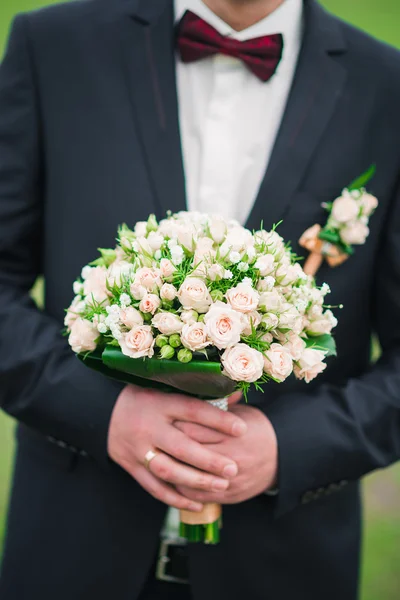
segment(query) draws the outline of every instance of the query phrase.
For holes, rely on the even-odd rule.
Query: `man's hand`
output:
[[[181,486],[209,492],[226,491],[231,480],[237,475],[238,467],[234,460],[224,456],[213,447],[207,447],[192,439],[174,426],[174,422],[194,422],[221,434],[228,438],[243,436],[248,428],[239,415],[232,413],[225,413],[205,402],[180,395],[164,394],[152,391],[147,391],[128,385],[120,395],[114,409],[109,429],[108,450],[110,458],[128,472],[146,490],[154,497],[169,505],[177,508],[198,511],[202,510],[202,504],[184,497],[173,486]],[[148,471],[144,465],[145,456],[149,450],[160,451],[151,462]]]
[[[207,449],[216,451],[233,460],[238,466],[239,472],[225,491],[202,491],[194,489],[189,486],[178,486],[178,491],[193,501],[202,502],[216,502],[222,504],[234,504],[239,503],[261,494],[276,485],[278,466],[278,447],[276,435],[271,423],[263,413],[254,407],[239,405],[231,408],[230,412],[247,423],[247,431],[243,436],[235,438],[231,437],[193,423],[181,422],[176,423],[175,426],[194,440],[202,443]]]

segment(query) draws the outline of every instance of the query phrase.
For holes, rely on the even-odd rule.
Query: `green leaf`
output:
[[[198,397],[221,398],[232,394],[236,387],[236,383],[222,374],[220,362],[194,360],[188,363],[182,363],[177,360],[160,360],[159,358],[133,359],[126,356],[117,348],[107,346],[102,355],[102,361],[107,368],[133,377],[153,383],[161,384],[172,390]]]
[[[315,336],[309,338],[305,340],[307,348],[313,348],[319,350],[323,350],[326,352],[326,356],[337,356],[336,344],[334,338],[328,334],[323,335]]]
[[[358,190],[365,187],[370,180],[372,179],[376,172],[376,165],[372,164],[367,171],[366,171],[352,182],[347,188],[350,191]]]
[[[339,233],[335,231],[331,230],[322,229],[318,236],[321,240],[329,242],[335,244],[339,244],[341,241]]]

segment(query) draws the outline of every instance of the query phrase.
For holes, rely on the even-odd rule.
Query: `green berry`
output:
[[[163,359],[168,360],[173,358],[175,354],[175,350],[170,345],[166,345],[162,347],[160,351],[160,358]]]
[[[184,363],[188,363],[192,360],[193,356],[192,352],[188,349],[184,348],[180,350],[179,351],[177,357],[180,362]]]
[[[173,348],[179,348],[181,345],[181,339],[179,335],[178,334],[174,334],[169,337],[169,345]]]

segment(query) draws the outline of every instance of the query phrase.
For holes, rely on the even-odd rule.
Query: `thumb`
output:
[[[237,405],[242,399],[243,394],[242,393],[241,391],[236,391],[238,392],[234,392],[231,396],[228,397],[228,403],[229,407],[231,407]]]

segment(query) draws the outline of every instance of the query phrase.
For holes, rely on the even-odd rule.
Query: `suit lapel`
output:
[[[305,27],[303,43],[295,76],[285,112],[266,174],[260,188],[258,196],[247,223],[248,227],[258,227],[262,219],[268,228],[285,217],[295,192],[299,187],[315,152],[322,135],[333,115],[336,106],[341,96],[347,73],[340,64],[334,60],[334,56],[343,53],[346,49],[340,28],[336,20],[322,9],[314,0],[305,0]]]
[[[136,124],[142,144],[151,184],[160,217],[164,215],[168,209],[174,212],[185,209],[186,205],[184,176],[179,126],[175,68],[175,51],[173,2],[169,0],[129,0],[125,6],[120,37],[122,45],[123,63]]]

